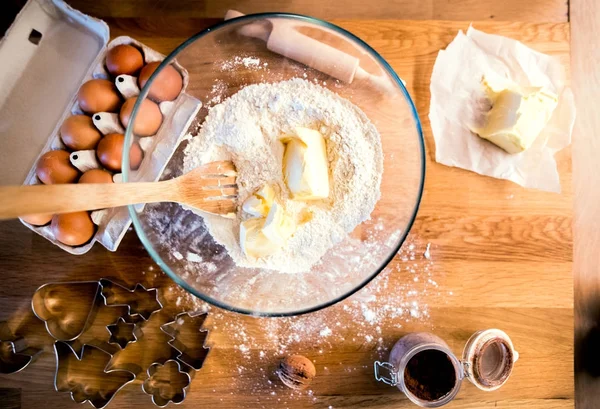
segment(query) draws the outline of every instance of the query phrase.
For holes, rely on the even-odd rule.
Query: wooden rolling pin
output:
[[[296,30],[296,25],[291,22],[274,18],[263,21],[259,21],[247,24],[241,27],[238,32],[243,35],[260,39],[266,42],[266,46],[269,50],[299,62],[342,81],[351,84],[355,79],[368,81],[380,90],[387,92],[394,92],[390,81],[382,77],[371,74],[361,68],[359,59],[335,48],[305,35]],[[225,16],[225,21],[245,15],[235,10],[228,10]]]

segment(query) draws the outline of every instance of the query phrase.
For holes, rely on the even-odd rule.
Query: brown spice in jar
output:
[[[422,400],[427,401],[437,401],[452,391],[457,382],[455,369],[452,362],[446,353],[436,350],[426,350],[418,353],[409,360],[404,372],[404,382],[407,388],[413,395]]]

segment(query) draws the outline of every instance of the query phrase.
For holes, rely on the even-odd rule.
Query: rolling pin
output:
[[[387,80],[369,73],[360,67],[360,60],[355,57],[303,34],[297,31],[292,23],[288,21],[279,21],[275,18],[264,21],[259,21],[242,26],[237,32],[248,37],[253,37],[265,41],[267,49],[308,66],[342,81],[351,84],[355,79],[368,81],[381,90],[392,93],[391,83]],[[225,21],[245,15],[235,10],[228,10],[225,16]]]

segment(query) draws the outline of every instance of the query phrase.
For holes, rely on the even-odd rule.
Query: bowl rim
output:
[[[136,212],[135,205],[129,205],[128,210],[138,237],[153,260],[175,283],[193,295],[212,305],[225,310],[247,315],[262,317],[282,317],[297,316],[317,311],[331,306],[349,297],[363,288],[384,270],[396,255],[400,249],[412,227],[416,218],[422,198],[426,173],[426,160],[425,145],[421,122],[415,104],[399,76],[384,58],[361,38],[334,24],[317,18],[299,14],[278,12],[249,14],[217,23],[195,34],[176,47],[159,65],[150,77],[138,96],[131,114],[133,120],[136,116],[142,101],[146,98],[150,87],[158,73],[166,66],[172,62],[180,52],[196,41],[215,30],[247,20],[254,20],[258,18],[287,18],[312,23],[332,30],[352,40],[378,61],[396,83],[409,106],[417,130],[421,162],[421,175],[416,202],[412,214],[408,223],[393,249],[378,268],[359,284],[349,291],[327,302],[295,311],[272,312],[264,311],[255,311],[229,305],[203,293],[199,292],[178,276],[162,259],[154,249],[144,230]],[[122,160],[122,175],[123,183],[128,182],[129,170],[129,149],[124,149]],[[133,139],[132,125],[135,121],[131,120],[126,128],[124,146],[129,147]]]

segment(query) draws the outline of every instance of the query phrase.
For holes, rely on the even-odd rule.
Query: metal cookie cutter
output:
[[[10,374],[18,372],[24,369],[39,356],[42,350],[30,347],[28,348],[25,340],[21,337],[17,337],[9,328],[7,322],[0,322],[0,374]]]
[[[124,317],[119,317],[115,323],[111,324],[106,327],[110,335],[108,343],[118,345],[122,350],[130,343],[135,342],[142,337],[142,332],[138,325],[134,323],[128,323],[122,318]]]
[[[54,345],[56,361],[56,371],[54,383],[55,390],[59,392],[70,392],[72,399],[79,404],[89,400],[91,405],[98,409],[104,408],[111,401],[118,391],[135,379],[135,374],[129,371],[120,369],[106,370],[112,355],[99,348],[89,345],[84,345],[80,357],[68,343],[57,340]]]
[[[101,287],[99,281],[85,281],[81,282],[47,283],[38,288],[32,298],[32,311],[40,320],[44,321],[48,333],[57,340],[64,341],[71,341],[79,337],[90,325],[97,309]],[[72,309],[71,304],[74,299],[79,303],[84,303],[89,306],[87,311],[82,313],[80,309]]]
[[[102,302],[106,306],[127,306],[128,315],[133,318],[139,317],[146,320],[155,312],[163,308],[158,298],[158,289],[147,289],[138,283],[132,291],[107,279],[96,281],[68,282],[47,283],[37,289],[32,299],[32,309],[35,315],[44,322],[48,333],[57,340],[64,341],[73,341],[83,334],[92,322],[99,306]],[[89,305],[85,313],[71,307],[72,300]]]
[[[152,314],[158,311],[163,307],[158,298],[158,290],[155,288],[146,289],[141,283],[136,284],[133,290],[128,289],[107,279],[100,279],[101,291],[101,295],[104,300],[104,304],[108,306],[125,306],[128,310],[128,315],[134,318],[140,317],[144,320],[148,320]]]
[[[207,316],[206,313],[195,314],[190,312],[184,312],[177,315],[174,321],[161,325],[160,329],[172,338],[168,343],[172,347],[177,351],[176,360],[195,370],[200,370],[210,350],[204,343],[208,334],[208,330],[203,328],[203,324]]]
[[[177,360],[170,359],[162,363],[155,363],[150,366],[147,371],[148,377],[142,385],[142,390],[147,394],[152,395],[152,401],[156,406],[163,407],[170,402],[177,404],[181,403],[185,399],[187,389],[192,381],[189,373],[181,370],[180,364]]]

